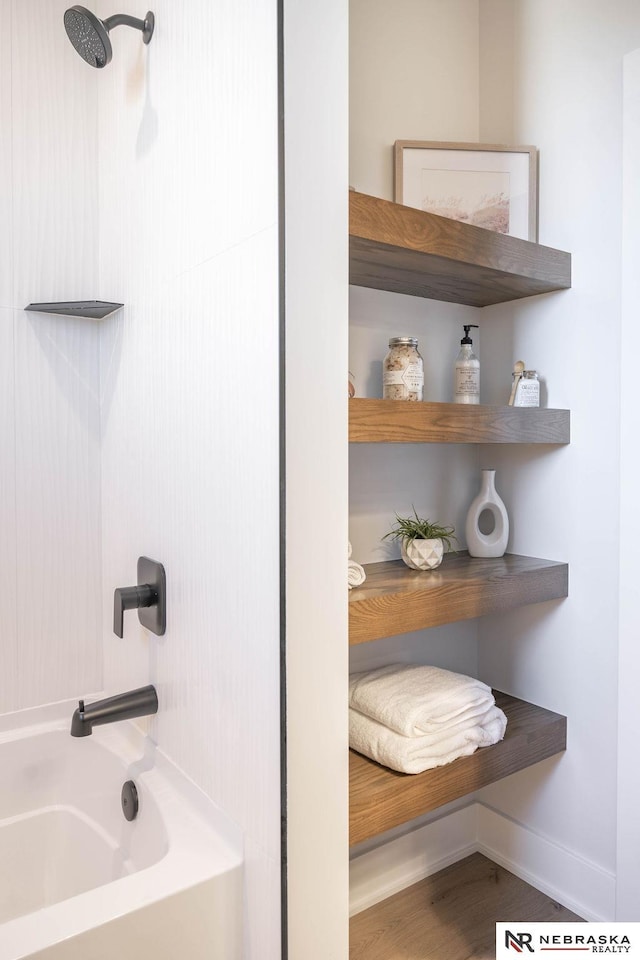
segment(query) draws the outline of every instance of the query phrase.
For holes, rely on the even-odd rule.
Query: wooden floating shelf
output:
[[[571,255],[565,252],[456,221],[350,190],[349,195],[350,221],[350,284],[480,307],[571,287]]]
[[[526,408],[507,406],[472,405],[450,403],[410,402],[361,398],[352,398],[349,402],[349,441],[356,443],[489,443],[568,444],[570,440],[570,411],[562,409]]]
[[[449,764],[415,775],[402,774],[388,769],[350,750],[350,845],[355,844],[381,833],[561,752],[566,749],[566,720],[563,716],[494,690],[496,702],[506,713],[508,722],[504,740],[494,746],[479,748],[472,756],[460,758]]]
[[[447,554],[439,568],[431,571],[413,571],[400,560],[365,565],[366,581],[349,592],[349,641],[351,645],[507,610],[523,605],[568,597],[568,564],[508,554],[498,559],[475,559],[460,550],[456,555]]]

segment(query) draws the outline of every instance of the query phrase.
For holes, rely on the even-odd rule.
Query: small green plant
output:
[[[454,526],[444,526],[419,517],[414,507],[414,517],[401,517],[396,513],[396,527],[385,535],[382,539],[404,540],[410,542],[416,539],[441,539],[447,551],[453,551],[452,540],[457,541]]]

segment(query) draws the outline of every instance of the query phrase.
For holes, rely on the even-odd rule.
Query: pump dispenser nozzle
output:
[[[465,333],[464,339],[461,339],[461,344],[472,344],[472,340],[469,336],[469,330],[472,328],[479,328],[479,325],[475,324],[466,324],[468,325],[463,325]]]

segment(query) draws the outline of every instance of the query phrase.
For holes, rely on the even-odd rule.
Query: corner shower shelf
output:
[[[413,403],[353,397],[349,402],[349,441],[358,443],[491,443],[562,444],[570,443],[570,410],[541,408],[521,408],[510,406],[470,405],[451,403]]]
[[[40,303],[32,303],[25,307],[25,311],[51,314],[60,316],[75,317],[83,319],[94,319],[101,320],[125,306],[120,303],[106,302],[93,300],[91,301],[75,301]]]
[[[350,284],[480,307],[571,287],[571,257],[569,253],[462,223],[350,190],[349,194]]]
[[[400,560],[365,565],[366,581],[349,592],[349,641],[351,645],[507,610],[523,605],[568,597],[568,565],[564,563],[509,554],[497,559],[474,559],[461,550],[456,555],[448,554],[437,569],[425,572],[411,570]]]
[[[506,713],[508,720],[504,741],[489,747],[479,748],[475,753],[446,765],[417,775],[407,775],[390,770],[350,750],[350,845],[355,844],[383,832],[561,752],[566,749],[566,717],[494,690],[496,702]]]

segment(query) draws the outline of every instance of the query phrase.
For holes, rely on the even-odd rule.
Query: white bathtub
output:
[[[129,721],[95,728],[91,737],[71,738],[69,728],[75,702],[0,716],[0,960],[115,960],[238,960],[241,956],[242,906],[242,849],[239,831]],[[139,796],[139,814],[132,823],[123,818],[120,789],[126,780],[134,780]]]

